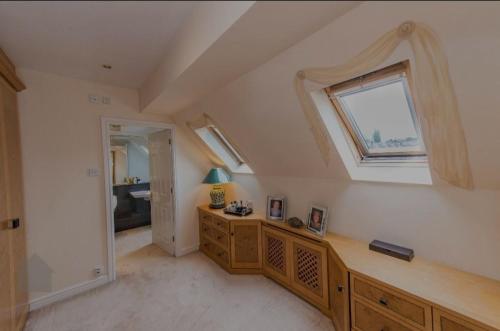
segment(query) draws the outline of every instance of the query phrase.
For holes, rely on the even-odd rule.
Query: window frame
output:
[[[409,63],[410,61],[406,60],[349,80],[327,87],[324,89],[334,109],[351,141],[360,163],[427,163],[427,155],[419,120],[414,101],[411,74]],[[368,90],[393,83],[401,80],[404,86],[405,95],[418,138],[423,148],[423,152],[418,151],[398,152],[383,152],[371,153],[365,145],[363,136],[360,131],[355,125],[355,121],[349,113],[343,109],[342,104],[335,94],[342,93],[346,95]],[[369,85],[364,88],[363,85]]]
[[[221,129],[207,114],[204,114],[196,120],[192,121],[186,123],[196,137],[205,147],[206,152],[214,157],[220,162],[230,171],[234,173],[249,174],[254,174],[253,170],[249,167],[248,163],[239,151],[237,147]],[[221,157],[213,146],[212,146],[203,139],[197,131],[200,129],[206,129],[212,136],[231,159],[234,163],[234,165],[227,164],[223,157]]]

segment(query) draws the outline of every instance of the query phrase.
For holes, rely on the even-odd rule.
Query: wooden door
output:
[[[151,219],[153,243],[162,248],[170,254],[174,255],[174,234],[173,201],[173,181],[172,183],[173,174],[171,144],[171,131],[167,129],[149,135],[150,171],[151,210]]]
[[[230,251],[231,261],[231,267],[235,269],[260,269],[262,265],[261,229],[261,223],[257,220],[254,221],[250,220],[244,220],[240,221],[231,221],[230,227],[231,241],[231,247]]]
[[[348,271],[335,253],[330,249],[328,252],[328,259],[330,302],[330,307],[332,314],[332,318],[336,331],[345,331],[350,330],[349,300]]]
[[[292,287],[302,295],[323,308],[328,309],[329,305],[328,277],[327,262],[327,252],[326,248],[316,243],[298,238],[292,237]]]
[[[0,216],[0,330],[22,330],[26,319],[28,306],[26,247],[26,234],[25,227],[22,185],[22,172],[19,123],[17,106],[16,91],[4,79],[0,77]],[[13,227],[12,220],[19,219],[18,226]]]
[[[291,256],[290,237],[284,233],[265,226],[262,229],[263,260],[263,272],[265,275],[283,283],[289,285],[291,281]]]

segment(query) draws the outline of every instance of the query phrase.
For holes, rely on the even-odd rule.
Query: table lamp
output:
[[[212,168],[208,173],[202,183],[209,184],[214,184],[213,189],[210,191],[211,203],[209,206],[211,208],[216,209],[225,208],[225,193],[223,188],[221,184],[228,183],[231,181],[231,177],[224,169],[220,168]]]

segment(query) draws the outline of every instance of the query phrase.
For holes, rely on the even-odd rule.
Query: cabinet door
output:
[[[329,309],[329,304],[328,278],[327,263],[327,252],[326,248],[318,244],[308,241],[292,237],[292,287],[297,291],[312,301],[324,308]]]
[[[283,233],[264,226],[262,230],[263,254],[263,270],[264,274],[289,286],[291,279],[291,259],[290,255],[291,251],[290,242],[290,237]]]
[[[28,302],[27,279],[26,233],[23,200],[23,191],[20,137],[16,92],[6,83],[4,79],[0,78],[0,144],[2,145],[0,159],[0,169],[3,173],[0,188],[0,217],[0,232],[0,264],[1,268],[0,285],[0,326],[8,330],[7,326],[10,322],[12,330],[20,330],[24,327],[24,323],[27,315]],[[19,219],[19,225],[12,229],[8,229],[5,220]],[[8,293],[10,296],[10,309],[6,306]]]
[[[230,227],[231,233],[231,267],[237,269],[241,268],[244,269],[260,269],[262,265],[261,233],[261,225],[260,221],[243,220],[241,221],[231,221]]]
[[[345,331],[350,330],[349,311],[349,299],[348,272],[336,254],[332,250],[328,250],[329,287],[330,299],[330,306],[332,314],[332,319],[336,330],[341,331]]]

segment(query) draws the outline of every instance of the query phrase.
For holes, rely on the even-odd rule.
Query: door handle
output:
[[[10,229],[16,229],[20,227],[20,219],[18,218],[14,218],[16,219],[12,219],[7,222],[7,228]]]

